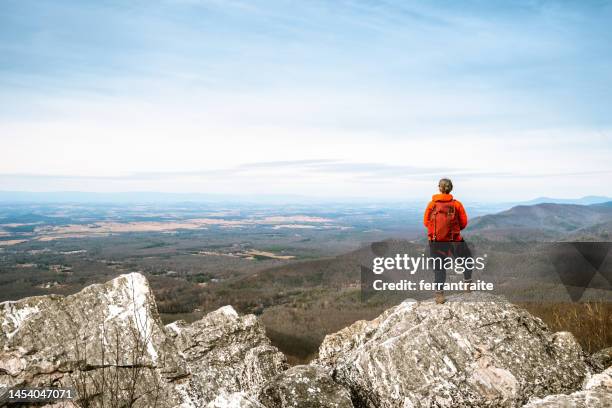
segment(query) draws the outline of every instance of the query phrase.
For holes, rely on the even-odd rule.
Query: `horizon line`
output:
[[[395,198],[387,197],[347,196],[330,196],[326,197],[300,194],[250,194],[203,192],[168,192],[151,190],[143,191],[116,191],[112,192],[96,191],[69,190],[36,191],[26,190],[0,190],[0,202],[5,203],[10,202],[71,202],[76,198],[80,198],[79,202],[86,203],[87,196],[94,196],[100,198],[116,196],[104,202],[113,202],[120,198],[126,199],[132,196],[131,202],[136,202],[139,196],[149,196],[144,202],[156,202],[151,196],[158,196],[158,200],[179,202],[180,201],[202,202],[219,201],[242,202],[255,202],[268,201],[273,199],[282,200],[307,200],[311,202],[345,202],[358,201],[364,203],[409,203],[429,200],[429,196],[424,196],[423,199],[402,197]],[[512,203],[516,204],[538,202],[538,205],[542,200],[561,201],[590,201],[605,202],[612,201],[612,197],[602,195],[591,194],[573,197],[562,197],[540,196],[528,199],[502,200],[498,201],[484,200],[465,200],[465,202],[496,204],[505,204]],[[68,196],[73,195],[81,197],[66,197],[62,200],[62,195]],[[285,201],[284,204],[289,203],[296,204],[298,203]],[[39,200],[35,200],[34,196],[38,196]],[[40,199],[46,195],[50,197]],[[18,197],[9,197],[14,194]]]

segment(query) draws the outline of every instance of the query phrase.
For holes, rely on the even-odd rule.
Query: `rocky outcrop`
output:
[[[181,402],[170,383],[188,374],[173,345],[166,335],[158,316],[154,300],[145,277],[139,274],[124,275],[104,284],[89,286],[77,294],[66,297],[52,295],[28,298],[14,302],[3,302],[0,307],[0,386],[57,386],[74,387],[83,398],[90,399],[93,406],[113,406],[116,401],[138,401],[140,406],[154,405],[156,399],[166,402],[166,406],[176,406]],[[132,380],[135,373],[139,380]]]
[[[352,408],[353,406],[350,396],[350,392],[339,384],[335,383],[327,371],[320,367],[313,365],[307,366],[303,365],[293,367],[279,375],[264,386],[258,394],[258,399],[266,408],[316,408],[320,407],[333,408]]]
[[[232,398],[236,399],[241,391],[257,389],[276,375],[287,368],[285,358],[275,347],[271,346],[263,328],[254,315],[241,316],[230,306],[225,306],[207,315],[200,320],[188,325],[183,321],[175,322],[166,326],[167,331],[173,339],[179,354],[186,363],[190,374],[190,387],[183,388],[189,399],[199,406],[214,400],[221,394],[221,398],[226,398],[227,394],[237,393]]]
[[[445,305],[438,305],[431,301],[421,302],[408,301],[388,310],[372,321],[360,321],[334,334],[327,336],[320,348],[318,364],[326,365],[332,372],[335,380],[350,389],[355,402],[362,407],[519,407],[531,397],[541,397],[549,394],[570,392],[579,388],[588,373],[581,348],[570,333],[551,333],[541,321],[519,308],[491,295],[473,293],[451,297]]]
[[[133,272],[103,284],[93,285],[72,296],[45,296],[0,303],[0,387],[72,386],[90,407],[113,406],[155,407],[260,408],[318,407],[357,408],[493,407],[610,406],[612,367],[597,375],[609,361],[608,350],[586,358],[571,333],[551,333],[542,322],[525,311],[494,296],[475,293],[450,297],[446,304],[406,301],[386,311],[372,321],[360,321],[325,338],[316,361],[309,365],[287,367],[284,356],[271,343],[254,315],[239,316],[231,306],[223,307],[190,324],[180,321],[163,326],[146,278]]]
[[[603,372],[595,375],[587,382],[582,390],[567,395],[565,394],[551,395],[541,399],[536,399],[525,405],[524,408],[555,408],[562,407],[583,408],[612,407],[612,367],[610,367]]]
[[[190,325],[179,323],[165,327],[161,323],[153,296],[145,277],[133,272],[103,284],[93,285],[70,297],[52,296],[35,297],[0,304],[0,387],[27,386],[59,386],[72,387],[93,406],[114,406],[129,404],[139,407],[201,407],[214,400],[218,394],[244,392],[258,387],[285,369],[284,356],[270,344],[261,326],[252,315],[240,317],[231,307],[223,308]]]

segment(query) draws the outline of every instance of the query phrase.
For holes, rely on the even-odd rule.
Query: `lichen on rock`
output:
[[[266,384],[258,393],[258,399],[266,408],[316,408],[320,407],[333,408],[353,408],[349,390],[340,385],[335,383],[327,371],[321,367],[314,365],[301,365],[293,367],[277,376]]]

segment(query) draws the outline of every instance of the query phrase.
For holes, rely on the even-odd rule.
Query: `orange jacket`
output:
[[[429,227],[430,217],[431,213],[436,202],[440,201],[444,202],[453,200],[452,194],[436,194],[432,196],[432,201],[428,205],[425,211],[424,216],[424,225],[427,229]],[[465,210],[463,206],[459,201],[455,200],[454,205],[458,215],[459,219],[459,226],[462,231],[468,224],[468,218]],[[459,237],[459,241],[463,238]]]

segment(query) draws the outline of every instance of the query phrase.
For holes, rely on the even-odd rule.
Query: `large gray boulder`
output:
[[[0,303],[0,387],[39,387],[58,386],[73,387],[89,406],[182,407],[201,407],[214,400],[220,394],[240,393],[256,389],[285,369],[284,356],[270,344],[261,326],[253,315],[239,317],[231,307],[221,308],[191,325],[179,323],[165,327],[161,323],[155,302],[147,281],[140,273],[130,273],[103,284],[91,285],[75,295],[64,297],[54,295],[28,298],[13,302]]]
[[[285,356],[272,346],[263,328],[254,315],[239,316],[231,306],[225,306],[205,316],[200,320],[189,325],[182,321],[175,322],[166,326],[167,331],[173,339],[179,354],[186,363],[190,374],[190,386],[184,389],[189,399],[199,406],[230,394],[234,400],[240,397],[240,391],[255,391],[269,380],[287,368]]]
[[[139,401],[137,406],[152,406],[159,400],[158,406],[177,406],[182,402],[171,384],[188,374],[185,365],[181,362],[172,342],[166,335],[158,315],[155,303],[146,279],[138,273],[124,275],[104,284],[91,285],[75,295],[65,297],[53,295],[27,298],[17,301],[0,303],[0,387],[26,386],[31,387],[65,386],[75,388],[81,397],[88,400],[91,406],[115,406],[121,402]]]
[[[293,367],[274,378],[263,387],[258,394],[259,401],[267,408],[353,408],[350,393],[347,389],[334,382],[327,370],[315,365],[303,365]]]
[[[480,293],[451,296],[446,304],[439,305],[431,301],[420,302],[406,301],[388,310],[372,321],[361,321],[325,338],[320,348],[317,363],[328,367],[336,381],[350,389],[357,404],[364,407],[520,407],[531,397],[542,397],[549,394],[569,392],[580,388],[588,372],[581,348],[569,332],[551,333],[540,319],[498,297]]]

